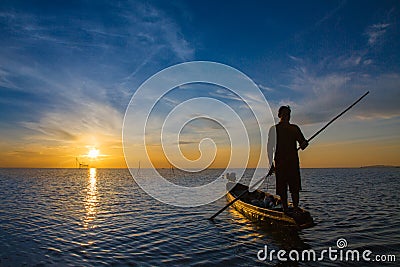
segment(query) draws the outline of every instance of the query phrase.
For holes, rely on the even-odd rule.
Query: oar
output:
[[[313,139],[324,130],[331,124],[349,110],[353,107],[359,102],[367,95],[369,94],[369,90],[351,105],[339,114],[336,116],[323,127],[319,130],[306,141],[309,142]],[[250,191],[250,187],[249,190],[246,190],[240,194],[221,209],[219,211],[209,218],[209,220],[212,220],[230,206]],[[257,185],[266,178],[271,175],[274,171],[274,166],[272,163],[271,166],[266,176],[263,177],[254,184],[253,187]],[[299,147],[298,150],[300,149]]]
[[[231,201],[216,213],[208,219],[211,220],[212,220],[221,213],[235,202],[245,195],[245,194],[249,193],[250,189],[250,188],[241,193],[241,194]],[[264,180],[267,176],[266,176],[257,181],[252,187],[254,187]],[[272,166],[271,167],[272,169]]]

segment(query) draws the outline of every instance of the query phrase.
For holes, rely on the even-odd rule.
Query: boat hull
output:
[[[242,214],[251,221],[255,222],[264,226],[279,227],[285,227],[297,229],[299,230],[311,227],[315,225],[313,219],[308,212],[301,208],[300,211],[304,217],[301,221],[297,220],[281,211],[277,210],[269,209],[253,205],[246,202],[241,199],[239,199],[232,204],[232,207]],[[239,192],[243,192],[243,190],[247,190],[246,186],[239,184],[238,185],[241,191],[236,190],[232,190],[228,192],[226,197],[229,202],[233,201],[239,194]]]

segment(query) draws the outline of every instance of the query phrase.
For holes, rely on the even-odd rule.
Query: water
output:
[[[397,263],[384,263],[384,266],[395,266],[400,260],[400,207],[399,203],[400,179],[400,168],[381,169],[303,169],[302,173],[304,190],[301,194],[301,205],[310,211],[318,224],[314,227],[297,233],[262,228],[250,222],[231,208],[219,215],[213,223],[206,219],[227,203],[224,198],[208,205],[195,208],[177,208],[160,203],[149,196],[137,186],[127,170],[123,169],[0,169],[0,266],[92,266],[96,265],[139,266],[259,266],[267,265],[274,266],[316,266],[361,265],[356,262],[334,262],[327,259],[319,263],[307,262],[291,263],[257,260],[257,252],[266,245],[271,249],[297,250],[312,249],[319,252],[330,247],[336,248],[336,241],[340,238],[346,238],[349,249],[371,250],[374,254],[396,255]],[[202,177],[206,181],[221,174],[221,170],[210,170],[194,177],[177,173],[168,178],[177,183],[200,185]],[[263,188],[273,192],[274,182],[263,183]],[[374,262],[365,266],[379,265]]]

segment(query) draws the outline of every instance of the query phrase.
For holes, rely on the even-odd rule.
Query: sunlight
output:
[[[90,188],[96,187],[95,186],[96,182],[96,178],[97,170],[96,168],[90,168],[89,171],[90,184]]]
[[[91,149],[90,149],[88,153],[88,157],[93,158],[91,159],[95,159],[99,156],[100,152],[98,149],[94,148],[93,148]]]
[[[89,171],[89,177],[87,189],[87,193],[84,204],[85,206],[86,214],[83,223],[84,228],[87,229],[91,227],[95,226],[90,224],[96,219],[97,213],[98,200],[97,196],[98,192],[97,191],[97,169],[95,168],[90,168]]]

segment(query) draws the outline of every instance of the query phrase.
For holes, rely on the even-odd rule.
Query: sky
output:
[[[381,164],[388,165],[400,165],[400,1],[235,1],[14,1],[1,0],[0,8],[0,167],[75,167],[76,160],[100,167],[126,167],[122,146],[122,129],[125,112],[133,95],[144,82],[158,72],[176,64],[193,61],[210,61],[225,64],[239,70],[253,80],[268,101],[275,116],[280,105],[289,105],[292,109],[292,122],[298,124],[307,138],[364,93],[370,91],[368,96],[316,138],[306,150],[300,152],[301,167],[356,167]],[[192,159],[198,158],[197,142],[209,135],[214,138],[221,154],[213,166],[220,167],[226,164],[227,137],[220,125],[207,121],[201,120],[183,129],[181,142],[183,154]],[[188,90],[178,88],[165,97],[154,110],[151,120],[156,124],[171,110],[167,104],[176,104],[192,97],[213,97],[239,110],[241,103],[225,89],[209,85],[201,87],[194,85]],[[94,159],[87,156],[91,149],[97,149],[101,155]],[[159,147],[152,151],[154,159],[162,157]],[[251,117],[245,109],[240,114],[245,118]]]

